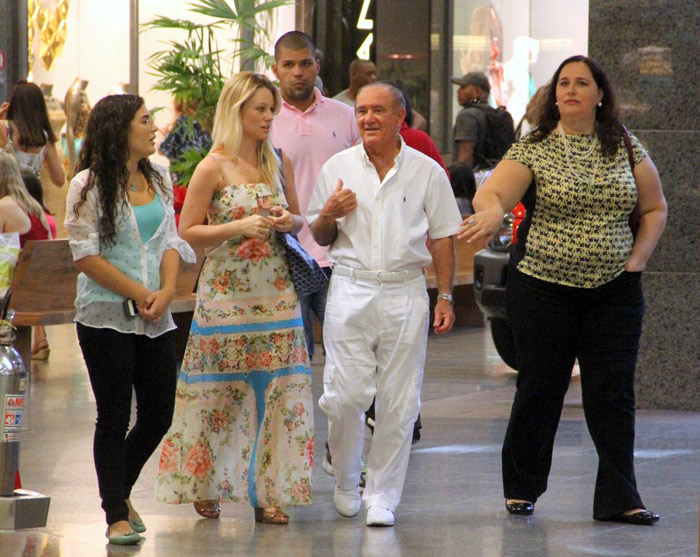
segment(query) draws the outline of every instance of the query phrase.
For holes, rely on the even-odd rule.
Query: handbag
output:
[[[636,238],[641,219],[641,214],[638,202],[637,202],[629,216],[629,226],[632,232],[633,238]],[[625,145],[627,151],[629,164],[632,171],[634,170],[634,155],[630,137],[627,129],[623,124],[622,129],[622,134]]]
[[[286,232],[278,232],[277,235],[280,239],[285,249],[285,253],[293,283],[298,296],[300,297],[312,294],[325,287],[328,281],[326,274],[313,257],[307,252],[294,235]]]
[[[298,297],[306,296],[314,293],[325,287],[328,281],[326,274],[313,257],[300,243],[295,235],[285,232],[278,232],[277,234],[283,244],[290,272]],[[282,151],[276,147],[275,151],[279,159],[280,179],[283,189],[286,189],[286,181],[284,176]]]

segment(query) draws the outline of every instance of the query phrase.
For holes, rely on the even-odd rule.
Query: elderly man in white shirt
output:
[[[333,457],[336,482],[334,497],[335,509],[345,517],[358,515],[362,501],[358,487],[364,438],[364,413],[376,395],[376,422],[372,444],[367,457],[367,480],[364,495],[368,526],[391,526],[401,495],[410,453],[412,429],[418,414],[429,323],[429,302],[422,268],[433,262],[440,291],[435,308],[434,331],[439,334],[448,332],[455,322],[451,293],[455,262],[453,236],[459,229],[461,218],[445,172],[434,160],[405,145],[398,132],[406,112],[401,92],[388,83],[376,82],[359,90],[355,111],[363,143],[337,154],[324,164],[306,214],[314,239],[321,245],[330,245],[329,259],[334,266],[324,322],[324,343],[327,351],[324,373],[324,391],[319,404],[329,418],[329,444]]]

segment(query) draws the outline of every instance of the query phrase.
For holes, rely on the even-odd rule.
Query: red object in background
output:
[[[512,211],[514,217],[513,224],[513,234],[512,243],[515,244],[517,243],[517,231],[519,226],[524,219],[525,218],[526,210],[522,203],[519,203]]]
[[[22,488],[19,469],[17,470],[15,474],[15,484],[14,488],[15,490],[20,489]]]
[[[187,186],[173,185],[174,201],[174,209],[175,213],[176,225],[179,226],[179,221],[180,215],[184,202],[187,190]]]

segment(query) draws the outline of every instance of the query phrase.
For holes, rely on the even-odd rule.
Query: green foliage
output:
[[[173,162],[170,167],[170,170],[180,175],[181,179],[179,180],[178,185],[183,186],[188,186],[192,176],[197,166],[208,154],[208,150],[204,148],[200,149],[193,148],[184,152],[182,156],[177,162]]]
[[[225,80],[221,70],[220,53],[213,32],[215,26],[195,24],[184,20],[175,20],[160,16],[145,25],[144,30],[153,29],[179,29],[187,32],[184,42],[170,41],[166,43],[170,48],[155,53],[149,57],[148,63],[152,71],[148,73],[158,78],[152,89],[169,92],[180,103],[195,110],[195,116],[205,130],[211,130],[216,104]]]
[[[190,12],[211,17],[212,21],[201,24],[187,20],[158,16],[142,26],[142,32],[153,30],[178,30],[185,36],[183,40],[170,40],[165,43],[166,48],[149,57],[150,74],[158,78],[152,89],[168,92],[178,101],[195,110],[195,117],[204,130],[211,131],[217,101],[226,79],[221,70],[221,57],[239,58],[241,67],[270,67],[275,59],[260,46],[266,41],[270,41],[274,9],[293,3],[289,0],[260,1],[256,0],[196,0],[188,4]],[[184,154],[183,158],[172,166],[173,171],[183,174],[183,182],[188,183],[196,165],[203,156],[196,149]],[[214,33],[222,29],[231,31],[233,48],[230,52],[219,48]]]

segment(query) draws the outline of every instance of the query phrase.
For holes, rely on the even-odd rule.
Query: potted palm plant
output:
[[[188,11],[206,16],[211,20],[199,24],[189,20],[157,16],[142,26],[142,32],[158,29],[180,31],[184,39],[167,41],[163,50],[156,52],[148,58],[150,73],[158,79],[152,89],[169,92],[176,102],[186,106],[193,122],[197,122],[205,133],[211,130],[217,101],[226,78],[222,72],[222,59],[229,59],[233,68],[248,69],[269,68],[274,60],[265,50],[262,45],[270,41],[275,9],[290,4],[292,0],[196,0],[189,4]],[[177,175],[177,185],[181,188],[186,188],[197,165],[208,152],[208,147],[195,147],[183,151],[176,160],[171,162],[171,171]],[[230,31],[232,49],[220,49],[215,35],[218,31]],[[195,133],[193,123],[191,129]]]

